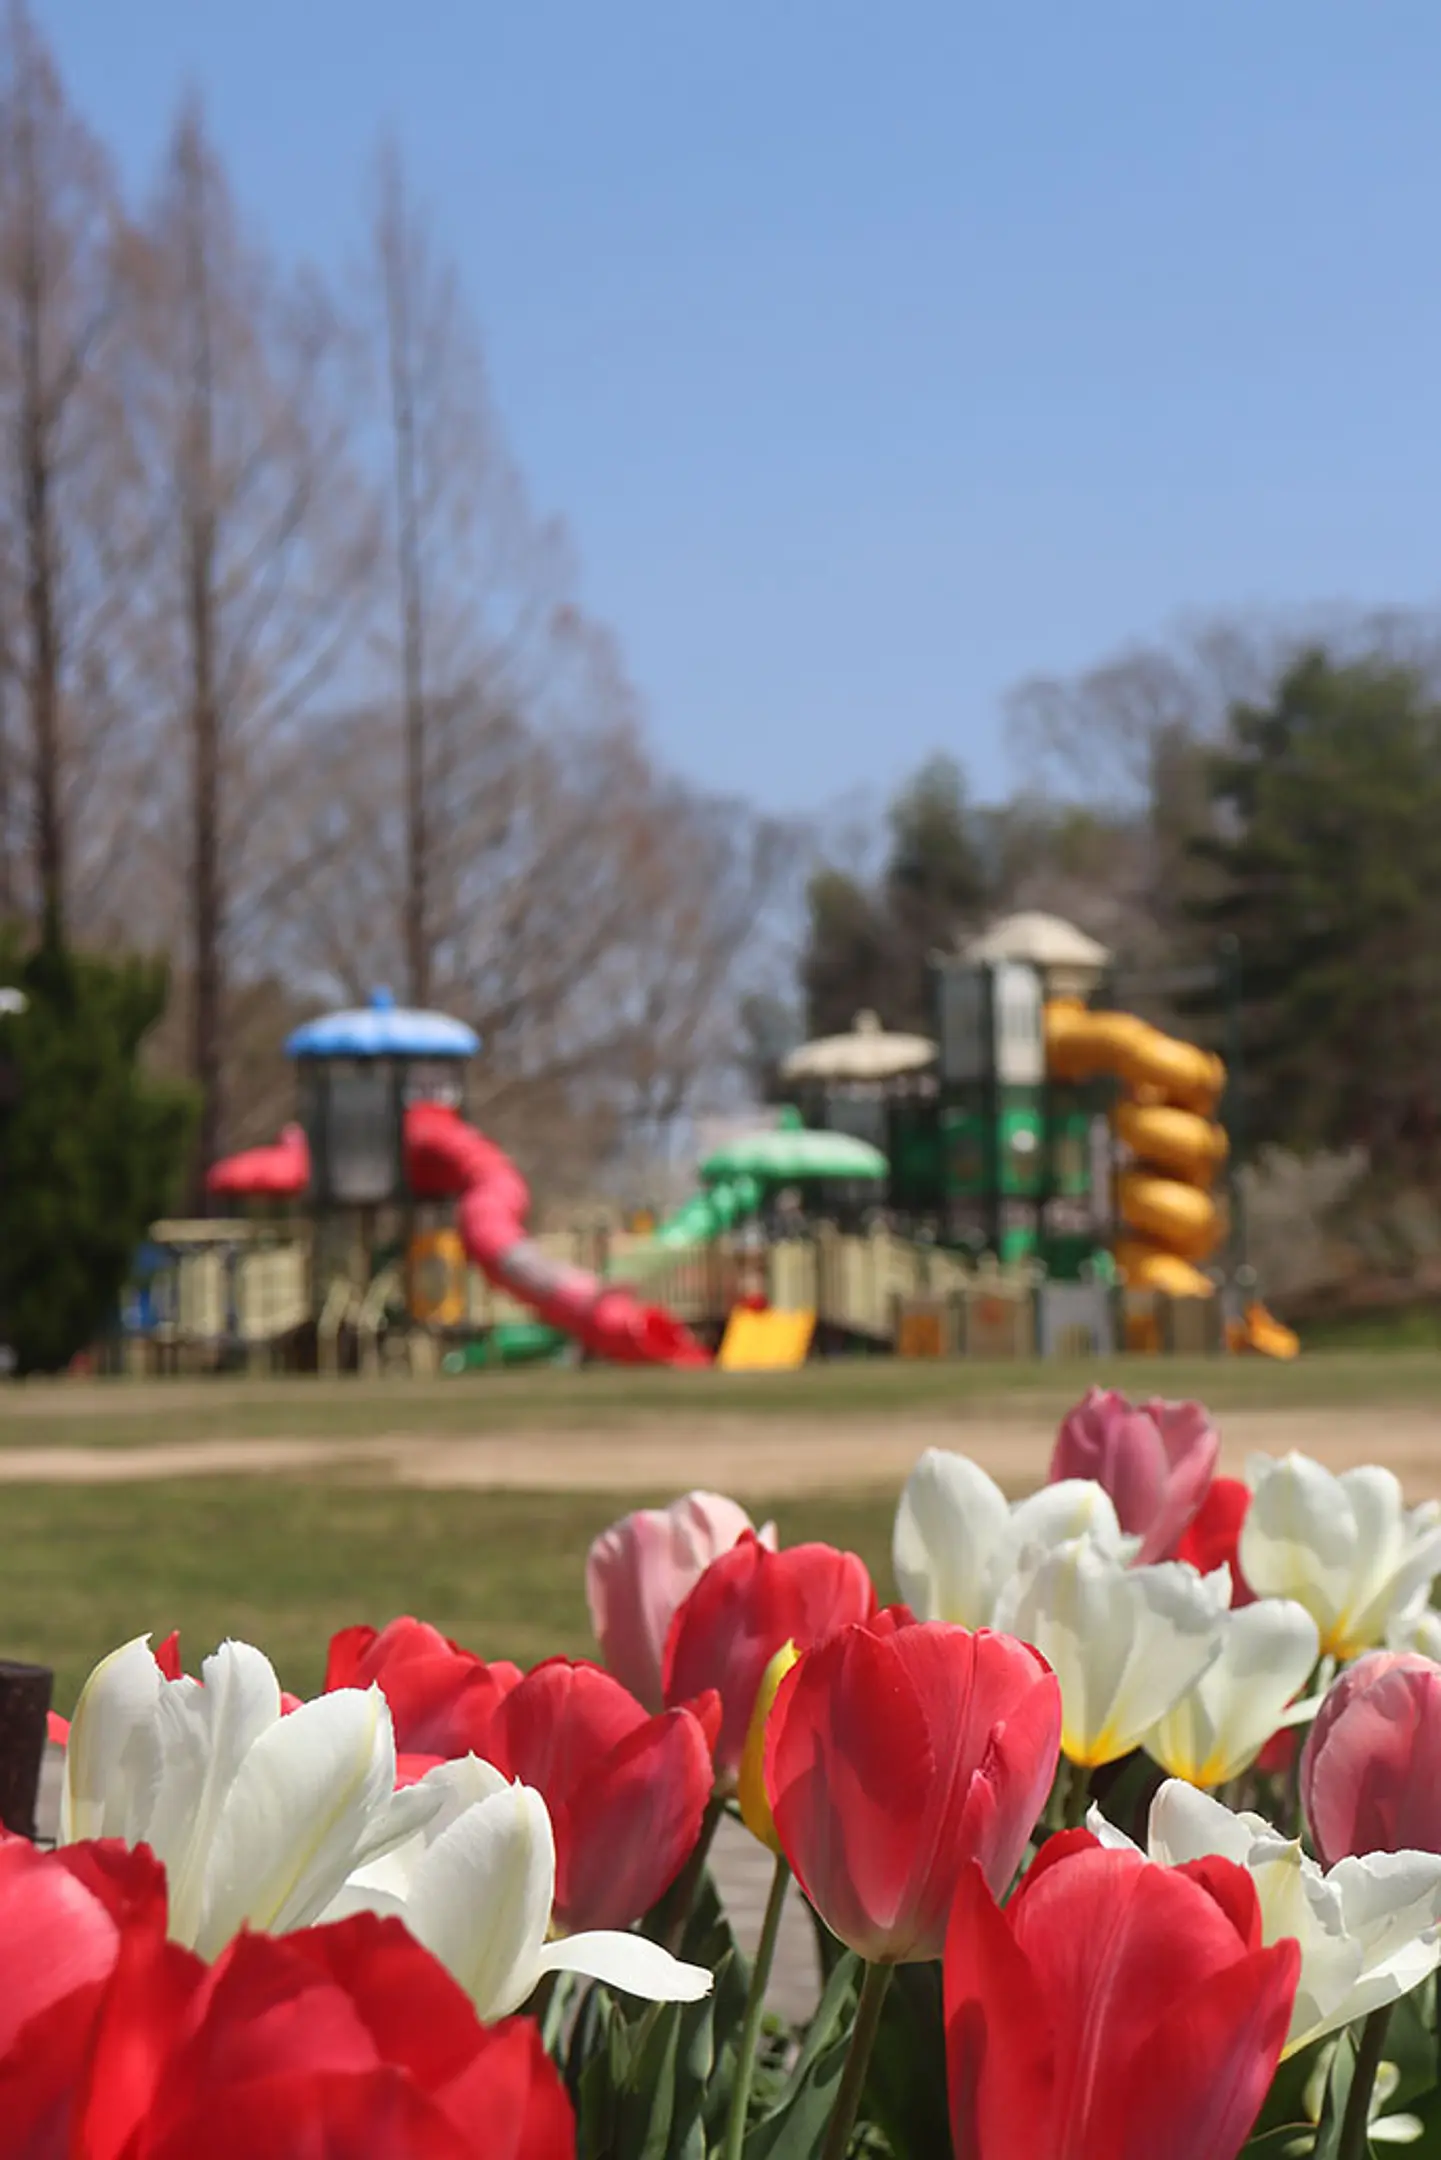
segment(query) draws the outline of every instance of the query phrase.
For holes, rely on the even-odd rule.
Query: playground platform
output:
[[[878,1354],[915,1358],[1105,1357],[1122,1350],[1198,1356],[1236,1347],[1240,1310],[1225,1296],[1203,1299],[1048,1280],[1036,1269],[969,1265],[955,1255],[878,1230],[858,1237],[821,1223],[808,1235],[759,1247],[741,1237],[658,1249],[648,1240],[584,1225],[535,1240],[558,1265],[584,1267],[667,1308],[713,1350],[747,1308],[805,1321],[799,1330],[775,1324],[753,1332],[792,1345],[780,1362],[793,1363],[801,1343],[811,1355]],[[453,1280],[426,1291],[424,1320],[414,1317],[415,1286],[398,1260],[381,1267],[363,1290],[338,1275],[329,1286],[314,1282],[315,1257],[308,1235],[263,1222],[207,1220],[154,1225],[149,1279],[127,1303],[126,1324],[102,1350],[100,1369],[144,1376],[217,1370],[433,1373],[447,1353],[532,1318],[527,1309],[442,1244],[438,1264],[452,1267]]]

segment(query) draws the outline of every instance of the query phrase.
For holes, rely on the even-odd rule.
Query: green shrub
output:
[[[11,1064],[15,1077],[14,1101],[0,1106],[0,1342],[8,1343],[21,1373],[61,1370],[109,1324],[137,1247],[151,1222],[171,1204],[183,1171],[193,1123],[191,1092],[146,1073],[141,1060],[142,1043],[164,1012],[169,984],[164,965],[139,959],[107,960],[47,947],[29,952],[0,937],[0,984],[15,986],[28,1002],[24,1013],[0,1018],[0,1065]]]

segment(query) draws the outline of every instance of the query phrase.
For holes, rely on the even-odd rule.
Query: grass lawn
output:
[[[876,1358],[819,1362],[791,1374],[735,1375],[607,1368],[472,1375],[447,1381],[259,1379],[29,1383],[0,1389],[0,1445],[136,1445],[211,1438],[359,1438],[402,1433],[442,1438],[541,1430],[609,1429],[641,1419],[852,1417],[1050,1418],[1060,1415],[1091,1383],[1102,1381],[1136,1395],[1195,1396],[1217,1410],[1434,1404],[1441,1413],[1441,1351],[1317,1352],[1286,1366],[1259,1359],[1168,1360],[1127,1358],[1080,1362],[932,1363]]]
[[[146,1629],[158,1639],[178,1625],[189,1669],[227,1633],[252,1641],[268,1653],[286,1685],[302,1695],[319,1688],[329,1635],[340,1626],[412,1612],[483,1655],[529,1664],[552,1652],[593,1655],[583,1585],[584,1552],[597,1531],[648,1496],[443,1493],[244,1479],[98,1487],[14,1486],[0,1494],[0,1656],[50,1664],[57,1672],[55,1704],[68,1713],[86,1673],[105,1652]],[[786,1543],[817,1537],[862,1553],[884,1598],[894,1596],[888,1561],[892,1499],[785,1501],[773,1510]]]

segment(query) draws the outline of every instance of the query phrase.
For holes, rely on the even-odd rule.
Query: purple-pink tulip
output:
[[[1154,1400],[1135,1406],[1120,1392],[1092,1387],[1061,1423],[1049,1471],[1049,1482],[1085,1478],[1099,1483],[1112,1499],[1122,1530],[1144,1540],[1137,1560],[1145,1565],[1169,1559],[1204,1501],[1217,1469],[1220,1440],[1207,1411],[1200,1403]]]
[[[1441,1667],[1421,1655],[1377,1652],[1363,1657],[1334,1680],[1313,1723],[1301,1761],[1301,1795],[1318,1856],[1327,1868],[1343,1857],[1410,1850],[1441,1853]]]
[[[731,1548],[753,1525],[745,1510],[729,1497],[695,1490],[662,1509],[640,1510],[621,1519],[595,1539],[586,1561],[586,1589],[593,1629],[609,1670],[651,1711],[663,1709],[662,1660],[671,1620],[712,1561]],[[774,1550],[777,1538],[773,1524],[759,1531],[760,1541]]]

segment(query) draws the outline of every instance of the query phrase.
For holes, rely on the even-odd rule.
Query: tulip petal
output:
[[[594,1541],[586,1561],[586,1589],[593,1630],[609,1670],[652,1712],[662,1708],[662,1661],[670,1621],[709,1563],[753,1528],[745,1510],[726,1496],[694,1490],[664,1509],[640,1510],[611,1526]],[[767,1524],[757,1541],[772,1550],[777,1542],[774,1524]]]
[[[1441,1965],[1441,1856],[1415,1851],[1341,1859],[1325,1880],[1339,1893],[1347,1934],[1354,1939],[1361,1957],[1361,1974],[1345,2007],[1347,2022],[1410,1992]]]
[[[280,1689],[274,1670],[260,1651],[245,1643],[227,1641],[203,1663],[203,1683],[184,1677],[163,1684],[156,1703],[155,1729],[164,1764],[164,1777],[144,1836],[166,1867],[170,1888],[170,1928],[174,1940],[193,1943],[200,1928],[211,1847],[221,1810],[252,1746],[281,1718]]]
[[[944,2004],[949,2098],[954,2151],[971,2160],[1051,2160],[1057,2149],[1052,2118],[1055,2071],[1054,2046],[1032,1968],[990,1892],[979,1867],[972,1862],[962,1871],[947,1936],[944,1963]]]
[[[1285,2053],[1291,2055],[1321,2034],[1351,2020],[1354,1993],[1363,1965],[1361,1945],[1347,1935],[1340,1896],[1302,1852],[1299,1843],[1274,1836],[1257,1842],[1246,1864],[1260,1904],[1263,1940],[1269,1945],[1289,1938],[1298,1944],[1302,1959]]]
[[[406,1920],[413,1933],[441,1961],[470,1996],[481,2018],[488,2021],[509,2015],[530,1995],[541,1971],[541,1954],[550,1918],[554,1885],[554,1850],[550,1822],[541,1795],[516,1784],[469,1807],[429,1846],[417,1867],[406,1902]]]
[[[1292,1941],[1253,1953],[1204,1978],[1151,2027],[1122,2070],[1119,2064],[1101,2085],[1091,2125],[1091,2150],[1117,2160],[1154,2160],[1163,2151],[1169,2160],[1234,2160],[1262,2107],[1286,2038],[1301,1952]]]
[[[1028,1553],[997,1603],[996,1626],[1036,1646],[1058,1676],[1063,1704],[1062,1750],[1074,1762],[1093,1768],[1127,1754],[1189,1688],[1217,1655],[1229,1585],[1174,1563],[1128,1569],[1083,1538],[1044,1554]]]
[[[937,1765],[922,1703],[899,1647],[917,1628],[879,1639],[855,1625],[807,1654],[782,1680],[767,1727],[764,1776],[778,1837],[803,1889],[832,1932],[863,1956],[892,1954],[891,1928],[906,1909],[915,1857],[934,1797]]]
[[[1308,1608],[1324,1631],[1344,1607],[1356,1559],[1356,1525],[1338,1481],[1321,1466],[1294,1452],[1279,1461],[1266,1457],[1253,1458],[1247,1467],[1254,1494],[1239,1539],[1238,1554],[1245,1578],[1259,1594],[1293,1597]]]
[[[1287,1706],[1313,1670],[1319,1651],[1319,1632],[1312,1616],[1295,1601],[1265,1598],[1223,1616],[1219,1655],[1155,1726],[1144,1742],[1152,1756],[1174,1775],[1206,1788],[1226,1783],[1250,1765],[1285,1718]]]
[[[977,1677],[959,1731],[936,1731],[933,1712],[932,1745],[939,1760],[979,1761],[958,1821],[949,1823],[938,1806],[934,1810],[940,1835],[932,1867],[933,1891],[944,1892],[950,1869],[944,1865],[948,1847],[977,1859],[995,1896],[1003,1895],[1020,1865],[1032,1831],[1046,1803],[1059,1761],[1061,1702],[1056,1678],[1029,1647],[992,1635],[977,1643]],[[918,1913],[925,1913],[921,1893],[923,1852],[919,1852],[913,1872]],[[946,1700],[939,1690],[931,1691],[930,1702]],[[924,1946],[925,1926],[918,1929],[918,1948]],[[912,1675],[924,1683],[914,1661]]]
[[[892,1565],[901,1596],[920,1620],[941,1620],[973,1628],[990,1624],[998,1552],[1008,1541],[1010,1512],[1005,1496],[987,1473],[965,1456],[933,1448],[925,1451],[906,1480],[898,1507],[893,1536]]]
[[[1295,1841],[1284,1840],[1259,1815],[1235,1815],[1214,1799],[1174,1780],[1158,1793],[1151,1815],[1151,1859],[1165,1866],[1194,1861],[1209,1851],[1239,1862],[1252,1878],[1260,1908],[1263,1940],[1269,1945],[1288,1938],[1299,1942],[1302,1962],[1285,2054],[1289,2055],[1414,1988],[1441,1960],[1436,1917],[1441,1911],[1441,1857],[1409,1853],[1343,1861],[1326,1876]]]
[[[1010,1546],[1015,1554],[1031,1543],[1052,1547],[1080,1537],[1088,1537],[1104,1551],[1115,1554],[1137,1549],[1139,1541],[1123,1533],[1112,1498],[1102,1485],[1092,1479],[1068,1478],[1042,1487],[1016,1502],[1010,1513]]]
[[[1276,1836],[1271,1824],[1258,1814],[1234,1812],[1212,1796],[1173,1778],[1161,1786],[1152,1803],[1148,1823],[1149,1856],[1160,1865],[1172,1867],[1210,1855],[1218,1855],[1244,1867],[1256,1839]]]
[[[306,1924],[330,1902],[355,1866],[378,1851],[387,1832],[397,1840],[414,1826],[415,1814],[391,1809],[412,1802],[419,1788],[394,1795],[394,1751],[388,1711],[378,1688],[324,1694],[269,1727],[250,1749],[230,1787],[209,1848],[203,1909],[193,1946],[211,1957],[246,1923],[275,1932]]]
[[[65,1844],[84,1839],[118,1837],[133,1845],[145,1834],[161,1781],[161,1758],[154,1728],[154,1713],[163,1680],[149,1648],[149,1638],[142,1636],[118,1648],[96,1666],[81,1692],[70,1730],[61,1803],[60,1842]]]
[[[572,1927],[582,1918],[604,1929],[620,1929],[641,1918],[671,1886],[696,1846],[713,1784],[710,1749],[699,1721],[686,1709],[677,1709],[647,1720],[598,1763],[585,1788],[577,1792],[567,1811],[568,1853],[563,1867],[558,1848],[555,1919],[560,1927]]]
[[[690,2002],[703,1999],[713,1988],[713,1976],[707,1969],[679,1960],[658,1945],[637,1934],[612,1931],[589,1931],[545,1944],[540,1953],[541,1972],[574,1972],[638,1997],[658,2002]]]

